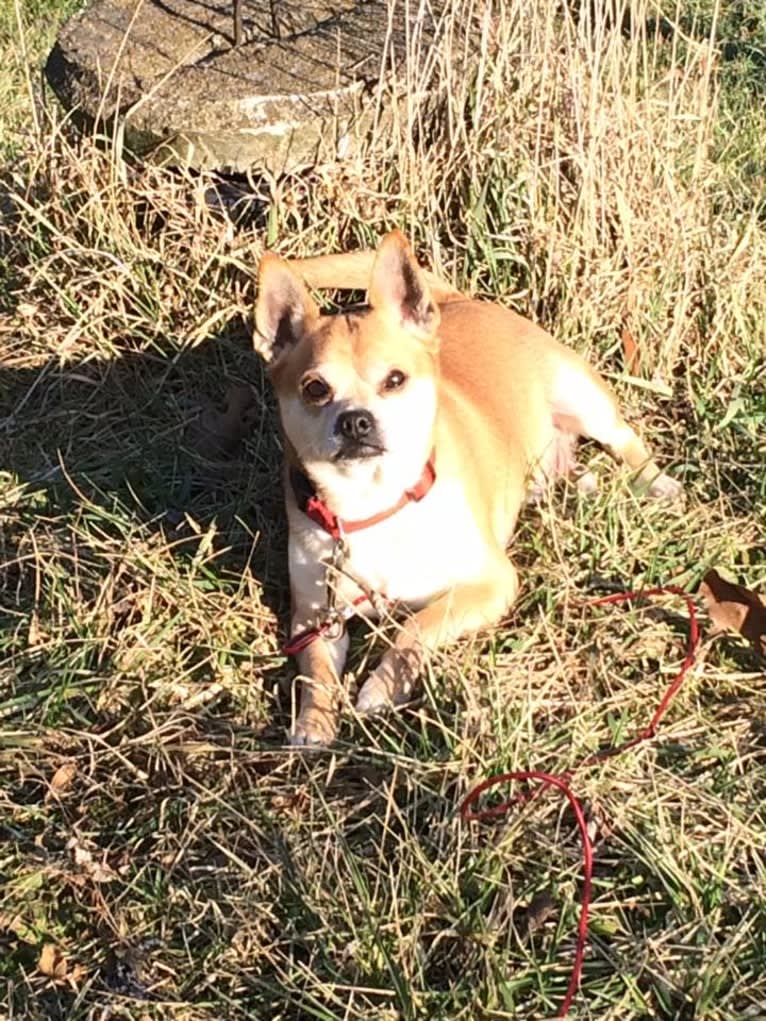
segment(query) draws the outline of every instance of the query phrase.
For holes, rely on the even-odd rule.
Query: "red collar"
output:
[[[340,539],[343,534],[359,531],[368,528],[393,516],[411,502],[418,502],[424,498],[432,487],[436,479],[434,463],[436,454],[432,453],[415,485],[405,491],[393,506],[367,518],[349,521],[339,519],[318,496],[312,480],[300,468],[292,467],[289,474],[290,482],[298,508],[336,540]]]

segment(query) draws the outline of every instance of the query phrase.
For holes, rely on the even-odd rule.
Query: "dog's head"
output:
[[[403,236],[397,231],[385,237],[376,254],[368,292],[368,310],[322,317],[301,279],[284,260],[267,253],[261,262],[256,318],[256,345],[268,362],[279,403],[284,434],[295,455],[316,481],[332,491],[333,481],[348,478],[389,480],[406,488],[419,473],[430,452],[437,404],[437,358],[439,313]]]

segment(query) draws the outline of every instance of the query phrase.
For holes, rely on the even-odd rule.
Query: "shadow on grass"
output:
[[[378,912],[393,913],[399,887],[373,888],[381,846],[393,843],[415,894],[419,856],[438,862],[441,844],[453,830],[455,796],[444,797],[437,733],[427,751],[428,773],[422,783],[399,777],[386,755],[289,756],[281,749],[288,717],[265,700],[255,709],[236,687],[198,705],[167,697],[162,669],[183,669],[182,685],[192,693],[216,686],[227,668],[247,665],[248,590],[240,579],[249,574],[271,617],[283,621],[287,605],[286,555],[275,407],[243,325],[237,323],[192,350],[125,352],[110,360],[93,359],[0,369],[0,458],[8,500],[2,508],[0,600],[7,615],[0,633],[0,669],[5,673],[10,744],[0,743],[0,767],[9,814],[0,824],[0,837],[11,849],[4,865],[9,881],[0,906],[15,927],[0,926],[10,1009],[31,1019],[92,1019],[94,1010],[159,1012],[157,1017],[291,1018],[342,1017],[341,1006],[323,1003],[324,990],[357,985],[359,1010],[374,1018],[393,1003],[414,1017],[414,995],[399,965],[398,935],[380,924]],[[248,385],[255,395],[250,435],[231,457],[208,461],[189,446],[195,422],[209,401],[221,402],[231,382]],[[290,668],[258,634],[249,666],[282,681]],[[446,1003],[453,998],[438,947],[425,974]],[[41,949],[51,943],[62,956],[60,979],[40,973]],[[71,785],[51,785],[62,760],[76,767]],[[447,931],[457,907],[443,907],[438,927]],[[402,746],[401,722],[391,724],[390,747]],[[133,638],[144,640],[152,655],[143,660]],[[154,617],[140,607],[154,590]],[[231,640],[232,646],[215,660],[210,650]],[[404,743],[425,741],[416,726]],[[198,623],[191,607],[201,591]]]
[[[165,601],[178,600],[177,614],[184,615],[179,585],[202,558],[195,585],[219,590],[233,601],[234,612],[247,619],[247,577],[256,585],[263,612],[282,623],[287,607],[286,546],[275,407],[243,324],[234,322],[222,334],[188,350],[122,352],[114,359],[84,358],[61,366],[55,358],[29,369],[0,365],[0,470],[5,475],[0,540],[0,603],[6,612],[0,648],[18,678],[30,670],[39,681],[58,643],[41,657],[30,650],[29,620],[43,632],[59,631],[61,661],[105,673],[109,668],[95,629],[82,633],[83,618],[108,598],[113,645],[134,616],[138,574],[167,578]],[[247,438],[225,453],[217,449],[204,427],[234,386],[249,393]],[[207,667],[197,672],[196,682],[215,680],[208,656]],[[278,667],[271,650],[272,673],[283,680],[287,669]],[[76,652],[78,637],[91,652],[78,659]]]

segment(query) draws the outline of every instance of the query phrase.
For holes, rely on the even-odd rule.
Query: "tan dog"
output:
[[[578,356],[529,321],[500,306],[467,299],[416,266],[403,235],[394,231],[372,252],[327,256],[290,263],[266,253],[261,264],[256,317],[256,344],[268,362],[279,403],[285,447],[293,644],[303,682],[300,712],[290,739],[296,744],[325,744],[335,736],[340,695],[339,679],[348,649],[345,620],[351,611],[373,619],[392,601],[414,611],[357,696],[357,710],[366,713],[409,699],[428,651],[500,620],[516,597],[519,580],[505,550],[530,487],[540,490],[553,476],[571,471],[573,442],[579,434],[596,439],[635,470],[653,497],[675,497],[681,486],[659,471],[639,437],[623,419],[605,382]],[[302,281],[318,287],[368,288],[369,310],[322,317]]]

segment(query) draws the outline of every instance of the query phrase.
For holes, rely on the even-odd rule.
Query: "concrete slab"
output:
[[[88,123],[121,124],[127,146],[141,155],[200,168],[242,172],[257,168],[279,173],[352,152],[370,129],[373,100],[385,53],[387,69],[395,62],[403,69],[409,31],[425,33],[426,47],[434,31],[433,12],[415,26],[407,23],[403,12],[417,3],[390,5],[383,0],[243,0],[243,44],[233,47],[232,0],[96,0],[64,24],[46,65],[47,78],[62,102]]]

